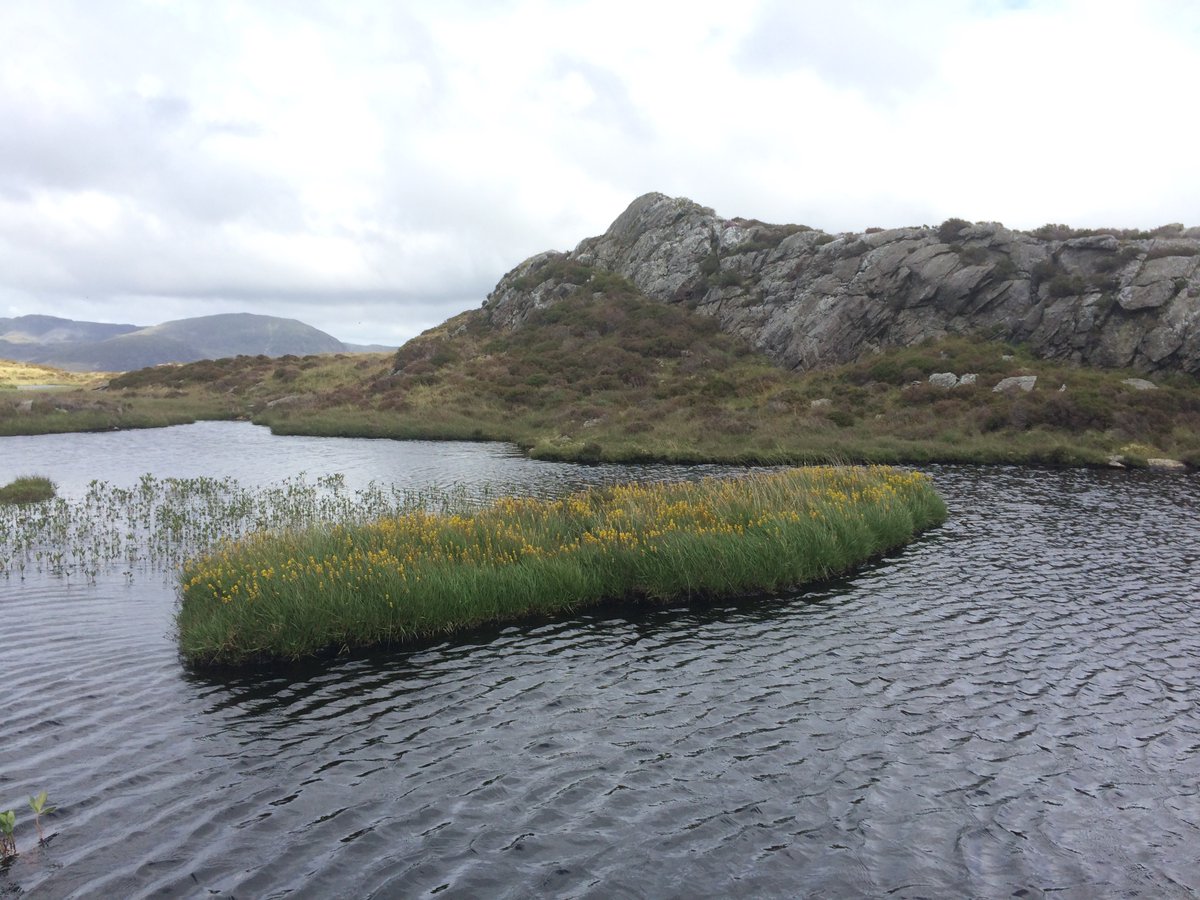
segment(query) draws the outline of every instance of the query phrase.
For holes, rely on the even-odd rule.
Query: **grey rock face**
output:
[[[958,383],[958,378],[956,374],[951,372],[945,373],[933,373],[928,378],[929,384],[936,387],[945,388],[954,388]]]
[[[963,227],[947,244],[934,228],[906,228],[859,234],[831,235],[805,227],[725,218],[687,199],[649,193],[636,199],[603,235],[585,239],[570,253],[545,253],[531,258],[503,277],[484,305],[495,325],[517,328],[533,310],[552,304],[583,286],[591,273],[618,273],[655,300],[686,304],[717,319],[723,329],[739,334],[787,368],[804,368],[850,361],[882,347],[906,345],[947,334],[979,332],[1028,344],[1038,355],[1100,366],[1132,366],[1146,372],[1179,370],[1200,373],[1200,230],[1168,227],[1147,235],[1117,232],[1044,239],[989,223]]]
[[[1002,393],[1029,392],[1033,390],[1036,384],[1037,376],[1013,376],[1002,379],[993,389],[993,392]]]

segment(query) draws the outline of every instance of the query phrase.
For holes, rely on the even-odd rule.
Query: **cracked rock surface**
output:
[[[598,272],[622,276],[654,300],[686,304],[717,319],[723,329],[739,334],[785,367],[806,368],[851,361],[877,349],[955,333],[977,333],[1027,343],[1036,354],[1092,365],[1200,373],[1200,229],[1168,225],[1149,234],[1104,233],[1046,239],[991,223],[973,224],[951,220],[939,228],[919,227],[832,235],[802,226],[769,224],[741,218],[726,219],[688,199],[653,193],[637,198],[602,235],[583,240],[573,251],[539,253],[504,276],[483,305],[493,324],[518,328],[530,313],[583,288]]]

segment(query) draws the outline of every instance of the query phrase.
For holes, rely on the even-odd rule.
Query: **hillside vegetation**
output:
[[[4,359],[0,359],[0,391],[29,387],[63,389],[97,387],[103,384],[111,377],[110,373],[86,372],[72,372],[40,364]]]
[[[1021,348],[971,337],[951,337],[874,355],[855,363],[802,373],[781,368],[734,336],[721,332],[711,317],[646,298],[616,276],[595,275],[558,304],[532,312],[520,329],[495,328],[482,310],[464,313],[407,343],[393,356],[243,357],[140,370],[113,379],[106,390],[36,397],[28,411],[14,409],[15,394],[0,393],[0,433],[158,425],[207,418],[250,418],[280,433],[353,436],[514,441],[538,458],[584,461],[722,461],[755,464],[842,461],[883,462],[1023,462],[1105,466],[1114,456],[1133,466],[1159,456],[1200,464],[1200,386],[1188,375],[1155,376],[1156,389],[1140,390],[1126,382],[1135,372],[1085,368],[1035,358]],[[992,391],[1001,378],[1036,374],[1038,383],[1029,393]],[[978,375],[974,384],[937,388],[927,376],[947,372]]]
[[[521,329],[496,331],[479,312],[466,313],[410,342],[396,354],[394,372],[372,382],[346,386],[307,404],[277,405],[256,416],[279,432],[502,439],[516,441],[536,457],[585,461],[722,461],[747,463],[949,461],[1105,464],[1116,455],[1135,465],[1148,457],[1174,456],[1200,462],[1200,391],[1192,377],[1178,375],[1158,379],[1157,390],[1138,390],[1125,382],[1132,372],[1090,369],[1037,359],[1020,348],[969,337],[953,337],[880,354],[853,364],[803,373],[782,369],[735,337],[719,331],[711,318],[645,298],[607,275],[597,296],[595,280],[561,303],[533,312]],[[928,375],[941,372],[976,373],[976,384],[941,389],[928,382]],[[992,389],[1001,379],[1018,375],[1039,376],[1032,392],[998,393]]]

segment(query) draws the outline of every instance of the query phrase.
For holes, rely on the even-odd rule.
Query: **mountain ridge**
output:
[[[354,348],[299,320],[247,313],[232,313],[187,318],[146,326],[87,322],[36,315],[0,319],[0,358],[50,365],[70,371],[127,371],[165,363],[184,363],[239,355],[298,356],[323,353],[354,352]]]

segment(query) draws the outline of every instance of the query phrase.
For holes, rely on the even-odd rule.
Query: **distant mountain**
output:
[[[213,315],[178,320],[148,327],[132,325],[84,322],[45,316],[0,317],[0,358],[46,364],[73,371],[126,371],[164,363],[181,363],[241,355],[283,356],[355,351],[328,334],[294,319],[242,313]]]
[[[78,321],[43,315],[28,315],[15,318],[0,318],[0,342],[7,344],[49,344],[83,342],[98,342],[108,338],[138,330],[140,326],[129,324],[115,324]]]

